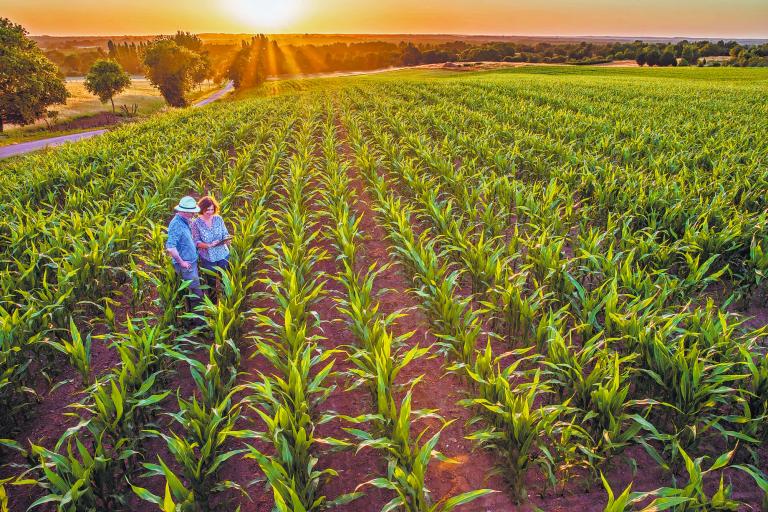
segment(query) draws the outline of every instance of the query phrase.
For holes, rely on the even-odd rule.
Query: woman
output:
[[[191,229],[193,238],[199,253],[201,268],[214,272],[214,279],[206,279],[210,290],[210,299],[215,302],[217,297],[218,275],[218,269],[228,270],[229,246],[231,238],[222,217],[218,215],[219,205],[213,197],[207,196],[199,200],[200,215],[192,222]]]

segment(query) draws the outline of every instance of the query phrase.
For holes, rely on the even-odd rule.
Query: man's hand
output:
[[[177,249],[174,247],[170,247],[172,248],[167,248],[167,252],[171,257],[182,269],[187,270],[191,268],[192,264],[183,260],[179,254]]]

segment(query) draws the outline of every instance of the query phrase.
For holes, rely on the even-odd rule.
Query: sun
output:
[[[300,19],[305,8],[304,0],[226,0],[227,11],[237,20],[245,23],[257,30],[273,30],[286,28]]]

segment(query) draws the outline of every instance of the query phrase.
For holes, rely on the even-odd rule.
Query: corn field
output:
[[[263,94],[191,111],[172,112],[83,143],[2,163],[0,178],[0,510],[83,511],[379,511],[438,512],[483,510],[708,511],[768,510],[768,195],[768,73],[744,69],[637,70],[533,67],[493,73],[402,72],[373,76],[270,84]],[[215,195],[234,238],[228,270],[219,272],[220,290],[193,310],[165,251],[164,229],[180,196]]]

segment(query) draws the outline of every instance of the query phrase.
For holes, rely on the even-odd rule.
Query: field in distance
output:
[[[169,509],[262,511],[319,509],[333,503],[337,510],[458,510],[531,511],[756,510],[768,501],[768,310],[765,305],[768,269],[768,69],[527,66],[495,71],[407,70],[357,77],[281,81],[204,108],[173,111],[81,143],[1,163],[0,315],[6,334],[0,352],[0,482],[13,510],[75,501],[77,510]],[[233,239],[230,267],[218,296],[196,310],[202,325],[192,331],[180,285],[164,249],[164,229],[180,196],[215,194]]]

